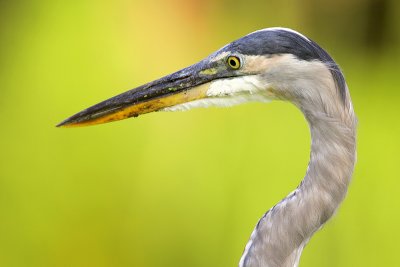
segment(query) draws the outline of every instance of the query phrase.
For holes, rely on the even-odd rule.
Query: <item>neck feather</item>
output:
[[[322,97],[320,103],[300,102],[294,102],[303,112],[309,124],[312,139],[310,160],[306,174],[299,187],[266,213],[258,223],[253,232],[240,262],[240,267],[293,267],[298,266],[299,259],[303,248],[314,233],[333,215],[345,196],[352,174],[356,158],[356,121],[349,94],[346,103],[323,101]]]

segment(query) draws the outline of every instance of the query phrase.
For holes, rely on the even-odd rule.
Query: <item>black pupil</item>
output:
[[[234,59],[230,59],[230,61],[229,61],[231,66],[233,67],[237,67],[237,63]]]

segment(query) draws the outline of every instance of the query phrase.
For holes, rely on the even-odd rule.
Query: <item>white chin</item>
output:
[[[189,102],[161,109],[160,111],[166,111],[170,112],[175,111],[186,111],[193,108],[197,108],[220,107],[228,107],[244,103],[251,102],[269,102],[270,100],[263,96],[253,95],[249,95],[247,96],[221,97],[209,98],[202,99]]]
[[[160,111],[185,111],[194,108],[221,107],[228,107],[248,102],[268,102],[271,100],[267,95],[266,88],[269,87],[264,84],[263,85],[255,74],[251,76],[244,76],[233,78],[216,80],[210,83],[209,89],[207,91],[207,97],[202,99],[192,101],[161,109]]]

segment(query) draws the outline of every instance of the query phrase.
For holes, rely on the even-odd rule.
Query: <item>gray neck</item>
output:
[[[304,105],[298,104],[309,122],[312,140],[310,161],[306,175],[299,187],[266,213],[256,226],[247,245],[239,266],[244,267],[291,267],[298,266],[299,259],[303,248],[311,237],[333,214],[345,196],[352,174],[356,157],[355,146],[355,133],[356,120],[349,101],[345,107],[328,114],[325,109],[315,112],[315,106],[308,108]]]

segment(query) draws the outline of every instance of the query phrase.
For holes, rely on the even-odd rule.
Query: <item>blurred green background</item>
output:
[[[0,2],[0,240],[0,266],[111,266],[174,267],[236,266],[252,230],[261,215],[298,185],[305,172],[309,155],[310,138],[306,122],[300,112],[288,103],[248,104],[227,109],[200,109],[179,113],[156,113],[106,125],[75,129],[57,129],[54,124],[90,105],[196,62],[227,43],[257,29],[274,26],[291,27],[309,36],[330,52],[345,72],[359,120],[358,137],[358,162],[348,196],[335,217],[311,241],[304,251],[300,266],[398,266],[400,212],[399,171],[400,128],[399,123],[399,70],[400,2],[393,0],[280,1],[174,0],[101,1],[97,0],[67,1],[42,0],[34,1],[15,0]]]

